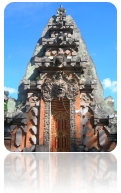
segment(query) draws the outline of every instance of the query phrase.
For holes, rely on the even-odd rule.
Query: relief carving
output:
[[[65,40],[66,42],[66,36],[62,33],[64,32],[59,31],[61,32],[57,35],[59,36],[56,36],[55,40],[54,38],[54,42],[57,44],[61,44],[60,45],[64,43]]]
[[[77,49],[73,48],[73,49],[68,47],[66,48],[59,48],[53,49],[55,48],[47,49],[46,48],[45,56],[51,58],[49,57],[53,57],[51,56],[55,57],[59,55],[63,56],[61,55],[68,56],[74,56],[72,57],[77,56]]]
[[[56,17],[54,21],[55,22],[57,26],[61,27],[65,25],[65,23],[66,11],[61,5],[59,9],[57,9],[57,13]]]
[[[50,124],[50,102],[46,101],[45,104],[45,109],[44,122],[44,145],[48,145],[49,143],[49,138]]]
[[[32,93],[29,99],[28,104],[29,105],[32,107],[37,106],[39,106],[39,102],[40,96],[38,93]]]
[[[78,84],[76,80],[76,79],[68,77],[64,72],[56,72],[56,74],[51,77],[53,78],[46,78],[43,85],[42,84],[42,89],[43,97],[45,101],[50,101],[54,98],[67,97],[69,99],[75,100],[75,99],[78,94],[79,89]]]
[[[63,8],[61,4],[60,6],[61,7],[57,9],[57,16],[66,16],[66,9]]]
[[[55,66],[60,67],[64,66],[63,65],[64,60],[64,56],[63,55],[59,55],[54,58],[55,64]]]
[[[75,99],[78,94],[79,89],[76,79],[72,79],[74,78],[68,80],[68,92],[66,94],[67,98],[70,99]]]
[[[93,93],[81,93],[81,104],[82,106],[86,106],[92,104],[93,100]]]
[[[75,118],[75,101],[74,100],[70,100],[70,138],[71,148],[73,149],[74,145],[75,147],[75,143],[76,135],[75,137],[76,133],[76,129]],[[72,151],[74,151],[72,150],[70,150]]]
[[[65,32],[64,34],[61,30],[56,37],[55,36],[54,40],[52,39],[51,38],[49,42],[53,42],[54,44],[61,45],[67,45],[68,44],[69,45],[74,44],[77,48],[79,45],[79,41],[76,39],[72,38],[71,34],[69,34],[65,35]],[[43,41],[43,42],[47,42],[45,38]],[[84,54],[83,58],[85,59],[86,57]]]
[[[45,107],[44,124],[44,144],[47,145],[49,144],[49,140],[50,124],[50,108],[51,100],[54,98],[61,98],[67,97],[70,101],[70,133],[71,143],[71,147],[74,147],[75,141],[75,134],[76,130],[75,119],[75,101],[76,97],[78,94],[79,89],[78,85],[77,80],[72,77],[73,76],[68,77],[68,75],[61,71],[60,72],[58,71],[51,77],[49,77],[45,78],[44,84],[42,86],[42,92],[45,103]]]

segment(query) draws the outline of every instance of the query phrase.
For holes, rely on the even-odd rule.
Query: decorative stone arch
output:
[[[74,151],[75,141],[75,135],[76,131],[75,122],[75,101],[77,96],[79,92],[78,80],[76,76],[74,74],[70,74],[68,75],[62,71],[57,71],[55,74],[51,75],[48,74],[45,78],[41,88],[42,89],[42,93],[43,99],[45,103],[44,125],[44,145],[49,145],[50,139],[51,120],[51,103],[53,99],[58,98],[66,98],[69,100],[70,106],[70,147],[70,151]]]

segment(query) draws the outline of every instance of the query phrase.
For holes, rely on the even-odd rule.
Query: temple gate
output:
[[[50,19],[43,32],[42,36],[37,43],[34,54],[29,63],[26,74],[20,83],[18,91],[19,92],[15,110],[12,114],[12,117],[8,112],[6,118],[6,127],[10,127],[9,138],[5,137],[5,146],[11,151],[18,151],[55,152],[67,152],[110,151],[116,147],[116,136],[112,133],[110,125],[111,121],[109,118],[109,114],[114,113],[114,104],[105,102],[103,96],[103,90],[92,61],[89,55],[84,42],[80,34],[80,32],[71,16],[66,16],[66,10],[61,6],[57,10],[57,14]]]

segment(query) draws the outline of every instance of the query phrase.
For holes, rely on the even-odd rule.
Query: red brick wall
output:
[[[76,143],[79,144],[81,137],[80,126],[81,128],[81,119],[80,114],[77,114],[76,112],[75,116],[76,130],[76,138],[78,142]],[[79,92],[75,102],[75,110],[79,110],[80,108],[80,92]]]

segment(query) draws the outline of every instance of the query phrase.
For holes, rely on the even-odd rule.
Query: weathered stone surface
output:
[[[37,127],[36,126],[33,126],[30,128],[36,136],[37,133]]]
[[[23,152],[31,152],[31,149],[30,148],[26,148],[26,146],[23,150]]]
[[[102,128],[99,132],[99,142],[100,146],[104,146],[106,142],[107,136],[104,130]]]
[[[32,111],[36,117],[37,115],[38,117],[38,108],[34,107],[33,106]]]
[[[11,124],[10,129],[11,132],[15,129],[17,125],[12,125]]]
[[[114,108],[114,101],[112,97],[103,98],[103,88],[97,74],[95,66],[88,52],[86,45],[76,24],[72,17],[70,15],[66,16],[66,10],[61,7],[57,10],[57,14],[50,19],[44,29],[41,36],[36,45],[33,55],[28,64],[25,76],[23,78],[20,83],[18,91],[17,107],[15,107],[16,103],[12,99],[8,99],[8,111],[5,116],[9,119],[9,124],[12,122],[11,130],[13,134],[13,147],[15,137],[16,135],[16,145],[19,146],[21,142],[22,130],[25,136],[24,141],[27,137],[25,147],[23,151],[44,151],[42,152],[50,151],[49,149],[51,125],[51,101],[55,98],[68,98],[70,105],[70,111],[68,112],[70,117],[70,152],[81,151],[102,151],[108,149],[108,144],[111,148],[115,145],[111,145],[112,135],[117,133],[117,117]],[[18,131],[14,134],[14,130],[17,125],[18,123]],[[108,132],[110,136],[110,141],[105,137]],[[34,150],[30,148],[33,143]],[[105,129],[100,131],[100,127]],[[22,150],[17,148],[16,151]]]
[[[11,98],[8,99],[7,108],[9,113],[13,113],[14,112],[16,108],[15,107],[16,104],[15,99]]]
[[[27,119],[22,119],[21,123],[27,124]]]
[[[72,33],[71,38],[73,38],[79,40],[78,57],[79,55],[82,59],[80,60],[85,60],[85,56],[86,58],[87,64],[86,64],[85,79],[92,80],[96,80],[97,82],[97,87],[98,89],[94,91],[94,97],[97,104],[104,103],[103,94],[103,88],[101,83],[97,75],[97,74],[94,63],[93,62],[88,52],[86,45],[76,24],[72,17],[69,15],[67,16],[66,17],[66,25],[69,25],[74,26],[73,31],[73,35]],[[48,22],[44,29],[42,33],[42,35],[36,46],[33,56],[38,56],[38,53],[44,53],[40,51],[43,50],[41,38],[46,38],[46,39],[50,38],[48,28],[48,26],[52,26],[53,24],[53,16]],[[34,64],[31,64],[31,61],[28,65],[26,74],[24,78],[25,79],[29,79],[29,77],[33,74],[34,68]],[[44,55],[40,54],[39,57],[41,57]],[[70,37],[69,33],[68,36],[69,37]],[[104,109],[106,108],[104,107],[103,107]],[[101,109],[97,110],[100,111],[100,110]],[[107,105],[108,107],[108,104]]]
[[[34,136],[32,136],[31,139],[34,145],[36,144],[36,137]]]
[[[37,118],[34,116],[32,116],[31,119],[36,126],[37,124]]]
[[[36,152],[49,152],[49,145],[37,145],[36,148]]]
[[[20,146],[22,139],[22,130],[19,128],[16,133],[16,138],[15,142],[17,146]]]
[[[22,124],[21,128],[26,134],[27,131],[27,126],[25,125],[23,126]]]

